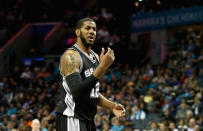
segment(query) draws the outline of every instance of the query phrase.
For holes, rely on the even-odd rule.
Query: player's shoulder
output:
[[[69,56],[69,55],[78,57],[79,56],[79,52],[71,48],[70,49],[66,49],[63,54],[63,56]]]
[[[80,53],[79,55],[78,51],[71,49],[66,49],[66,52],[65,50],[61,57],[61,62],[65,61],[64,62],[66,61],[69,62],[75,61],[73,62],[80,62]]]
[[[67,76],[75,72],[79,72],[79,68],[81,63],[80,57],[77,51],[69,49],[67,49],[62,55],[61,59],[60,60],[60,69],[61,73],[65,76]]]

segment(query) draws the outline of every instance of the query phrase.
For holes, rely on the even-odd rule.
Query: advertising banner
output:
[[[183,8],[184,9],[166,11],[154,13],[141,14],[137,15],[132,15],[131,18],[131,32],[133,33],[137,32],[141,32],[159,29],[162,29],[175,26],[179,26],[193,24],[199,24],[203,22],[203,6],[197,6],[199,7]]]

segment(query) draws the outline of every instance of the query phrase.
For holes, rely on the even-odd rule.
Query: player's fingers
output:
[[[105,51],[106,50],[102,47],[101,53],[100,56],[103,56]]]
[[[123,110],[124,108],[124,106],[120,104],[119,105]]]
[[[110,48],[109,54],[114,60],[115,58],[114,51],[111,49]]]
[[[114,52],[115,51],[111,50],[111,55],[114,56]]]
[[[117,107],[117,109],[122,110],[124,110],[124,107],[120,104],[118,104]]]
[[[112,51],[108,46],[108,50],[106,54],[111,54],[112,52]]]

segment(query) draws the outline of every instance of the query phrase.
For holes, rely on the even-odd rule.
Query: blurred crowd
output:
[[[59,84],[58,73],[58,67],[55,66],[53,62],[48,65],[43,67],[30,67],[20,68],[16,65],[11,73],[6,75],[1,78],[0,83],[0,131],[12,131],[16,130],[21,131],[27,131],[31,130],[32,119],[38,119],[41,124],[41,129],[44,131],[53,131],[55,127],[55,121],[56,113],[55,111],[57,107],[58,95]]]

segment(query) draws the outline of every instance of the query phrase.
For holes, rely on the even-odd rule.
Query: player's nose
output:
[[[94,34],[95,36],[95,31],[94,30],[90,30],[89,33],[89,34],[93,36]]]

